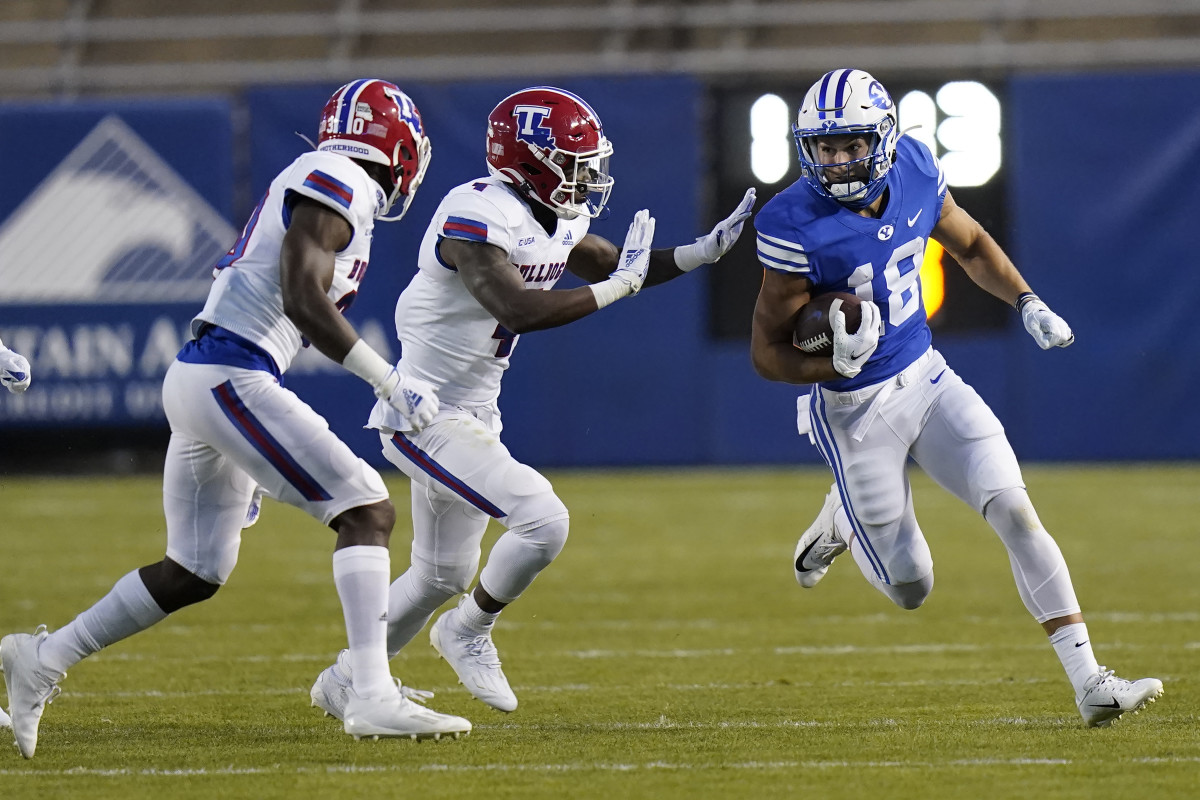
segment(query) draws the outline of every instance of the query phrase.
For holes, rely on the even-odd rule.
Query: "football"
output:
[[[842,299],[841,309],[846,316],[846,330],[852,334],[857,331],[862,319],[861,301],[856,295],[843,292],[829,292],[812,297],[808,303],[801,308],[795,326],[794,344],[808,355],[831,356],[833,352],[833,336],[830,317],[830,307],[835,299]]]

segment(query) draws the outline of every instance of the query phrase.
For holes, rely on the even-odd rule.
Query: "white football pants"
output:
[[[481,558],[481,544],[489,519],[495,519],[508,529],[495,545],[479,579],[485,591],[502,604],[514,601],[561,550],[566,542],[569,513],[545,476],[513,458],[498,436],[499,420],[486,409],[471,410],[445,406],[432,423],[419,433],[380,431],[384,456],[411,479],[414,534],[410,567],[422,578],[419,585],[448,598],[469,588]],[[395,588],[388,620],[399,623]],[[394,650],[394,637],[389,633],[389,649]]]
[[[933,559],[915,516],[905,462],[910,455],[936,482],[983,515],[1001,494],[1012,513],[989,513],[985,516],[1005,544],[1023,602],[1039,622],[1079,611],[1062,553],[1029,506],[1019,465],[997,417],[977,393],[949,368],[941,354],[931,348],[908,368],[888,380],[851,392],[835,392],[816,387],[800,410],[799,428],[816,444],[832,470],[852,531],[851,550],[865,577],[904,607],[916,607],[925,597],[900,599],[900,595],[885,588],[919,583],[926,594],[932,586]]]
[[[172,431],[164,468],[164,506],[167,524],[167,556],[208,583],[224,584],[236,564],[243,524],[256,484],[277,500],[291,504],[326,524],[346,510],[376,503],[389,498],[381,476],[329,430],[327,422],[292,392],[283,388],[268,372],[216,365],[175,362],[168,368],[163,385],[163,403]]]

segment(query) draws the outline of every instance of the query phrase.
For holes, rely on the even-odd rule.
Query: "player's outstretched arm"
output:
[[[336,253],[348,246],[353,230],[343,217],[317,202],[301,198],[293,204],[291,222],[282,244],[280,260],[280,276],[284,311],[300,332],[321,352],[370,384],[376,396],[397,409],[417,432],[431,421],[439,409],[435,388],[427,382],[401,373],[361,339],[327,294],[333,281]]]
[[[522,277],[501,249],[492,245],[447,238],[438,245],[441,259],[457,269],[468,291],[503,327],[516,334],[561,326],[592,313],[618,299],[637,293],[642,286],[648,266],[654,221],[645,210],[635,216],[617,266],[606,278],[588,286],[571,289],[546,291],[526,288]],[[597,237],[586,236],[576,248],[597,248]]]
[[[932,237],[944,246],[977,285],[1020,311],[1026,329],[1042,349],[1053,347],[1065,347],[1073,343],[1074,337],[1068,324],[1060,317],[1052,312],[1032,291],[1013,263],[986,230],[963,209],[956,204],[951,194],[947,192],[939,220],[932,233]]]
[[[677,247],[652,250],[643,288],[658,285],[683,275],[705,264],[715,263],[729,251],[740,236],[746,221],[751,216],[755,200],[755,189],[751,186],[731,214],[719,223],[707,234],[697,239],[694,243]],[[590,234],[573,250],[566,266],[572,273],[592,283],[604,280],[618,265],[620,250],[603,238]]]
[[[794,334],[797,317],[801,309],[811,298],[812,281],[802,276],[785,274],[771,270],[765,270],[764,279],[753,315],[751,343],[751,358],[756,371],[768,380],[797,384],[809,384],[838,379],[842,377],[834,368],[831,356],[810,356],[794,346]]]
[[[12,393],[23,393],[29,386],[31,382],[31,372],[29,363],[25,357],[9,349],[0,340],[0,383]]]

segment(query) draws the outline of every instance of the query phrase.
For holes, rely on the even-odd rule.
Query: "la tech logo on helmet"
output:
[[[551,112],[550,108],[544,106],[528,105],[516,105],[513,111],[513,115],[518,121],[517,139],[538,147],[549,149],[555,149],[555,138],[550,128],[543,124]]]

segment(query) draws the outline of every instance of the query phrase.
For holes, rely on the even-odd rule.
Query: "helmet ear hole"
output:
[[[519,163],[521,167],[528,175],[542,175],[542,170],[527,162],[523,161]]]

